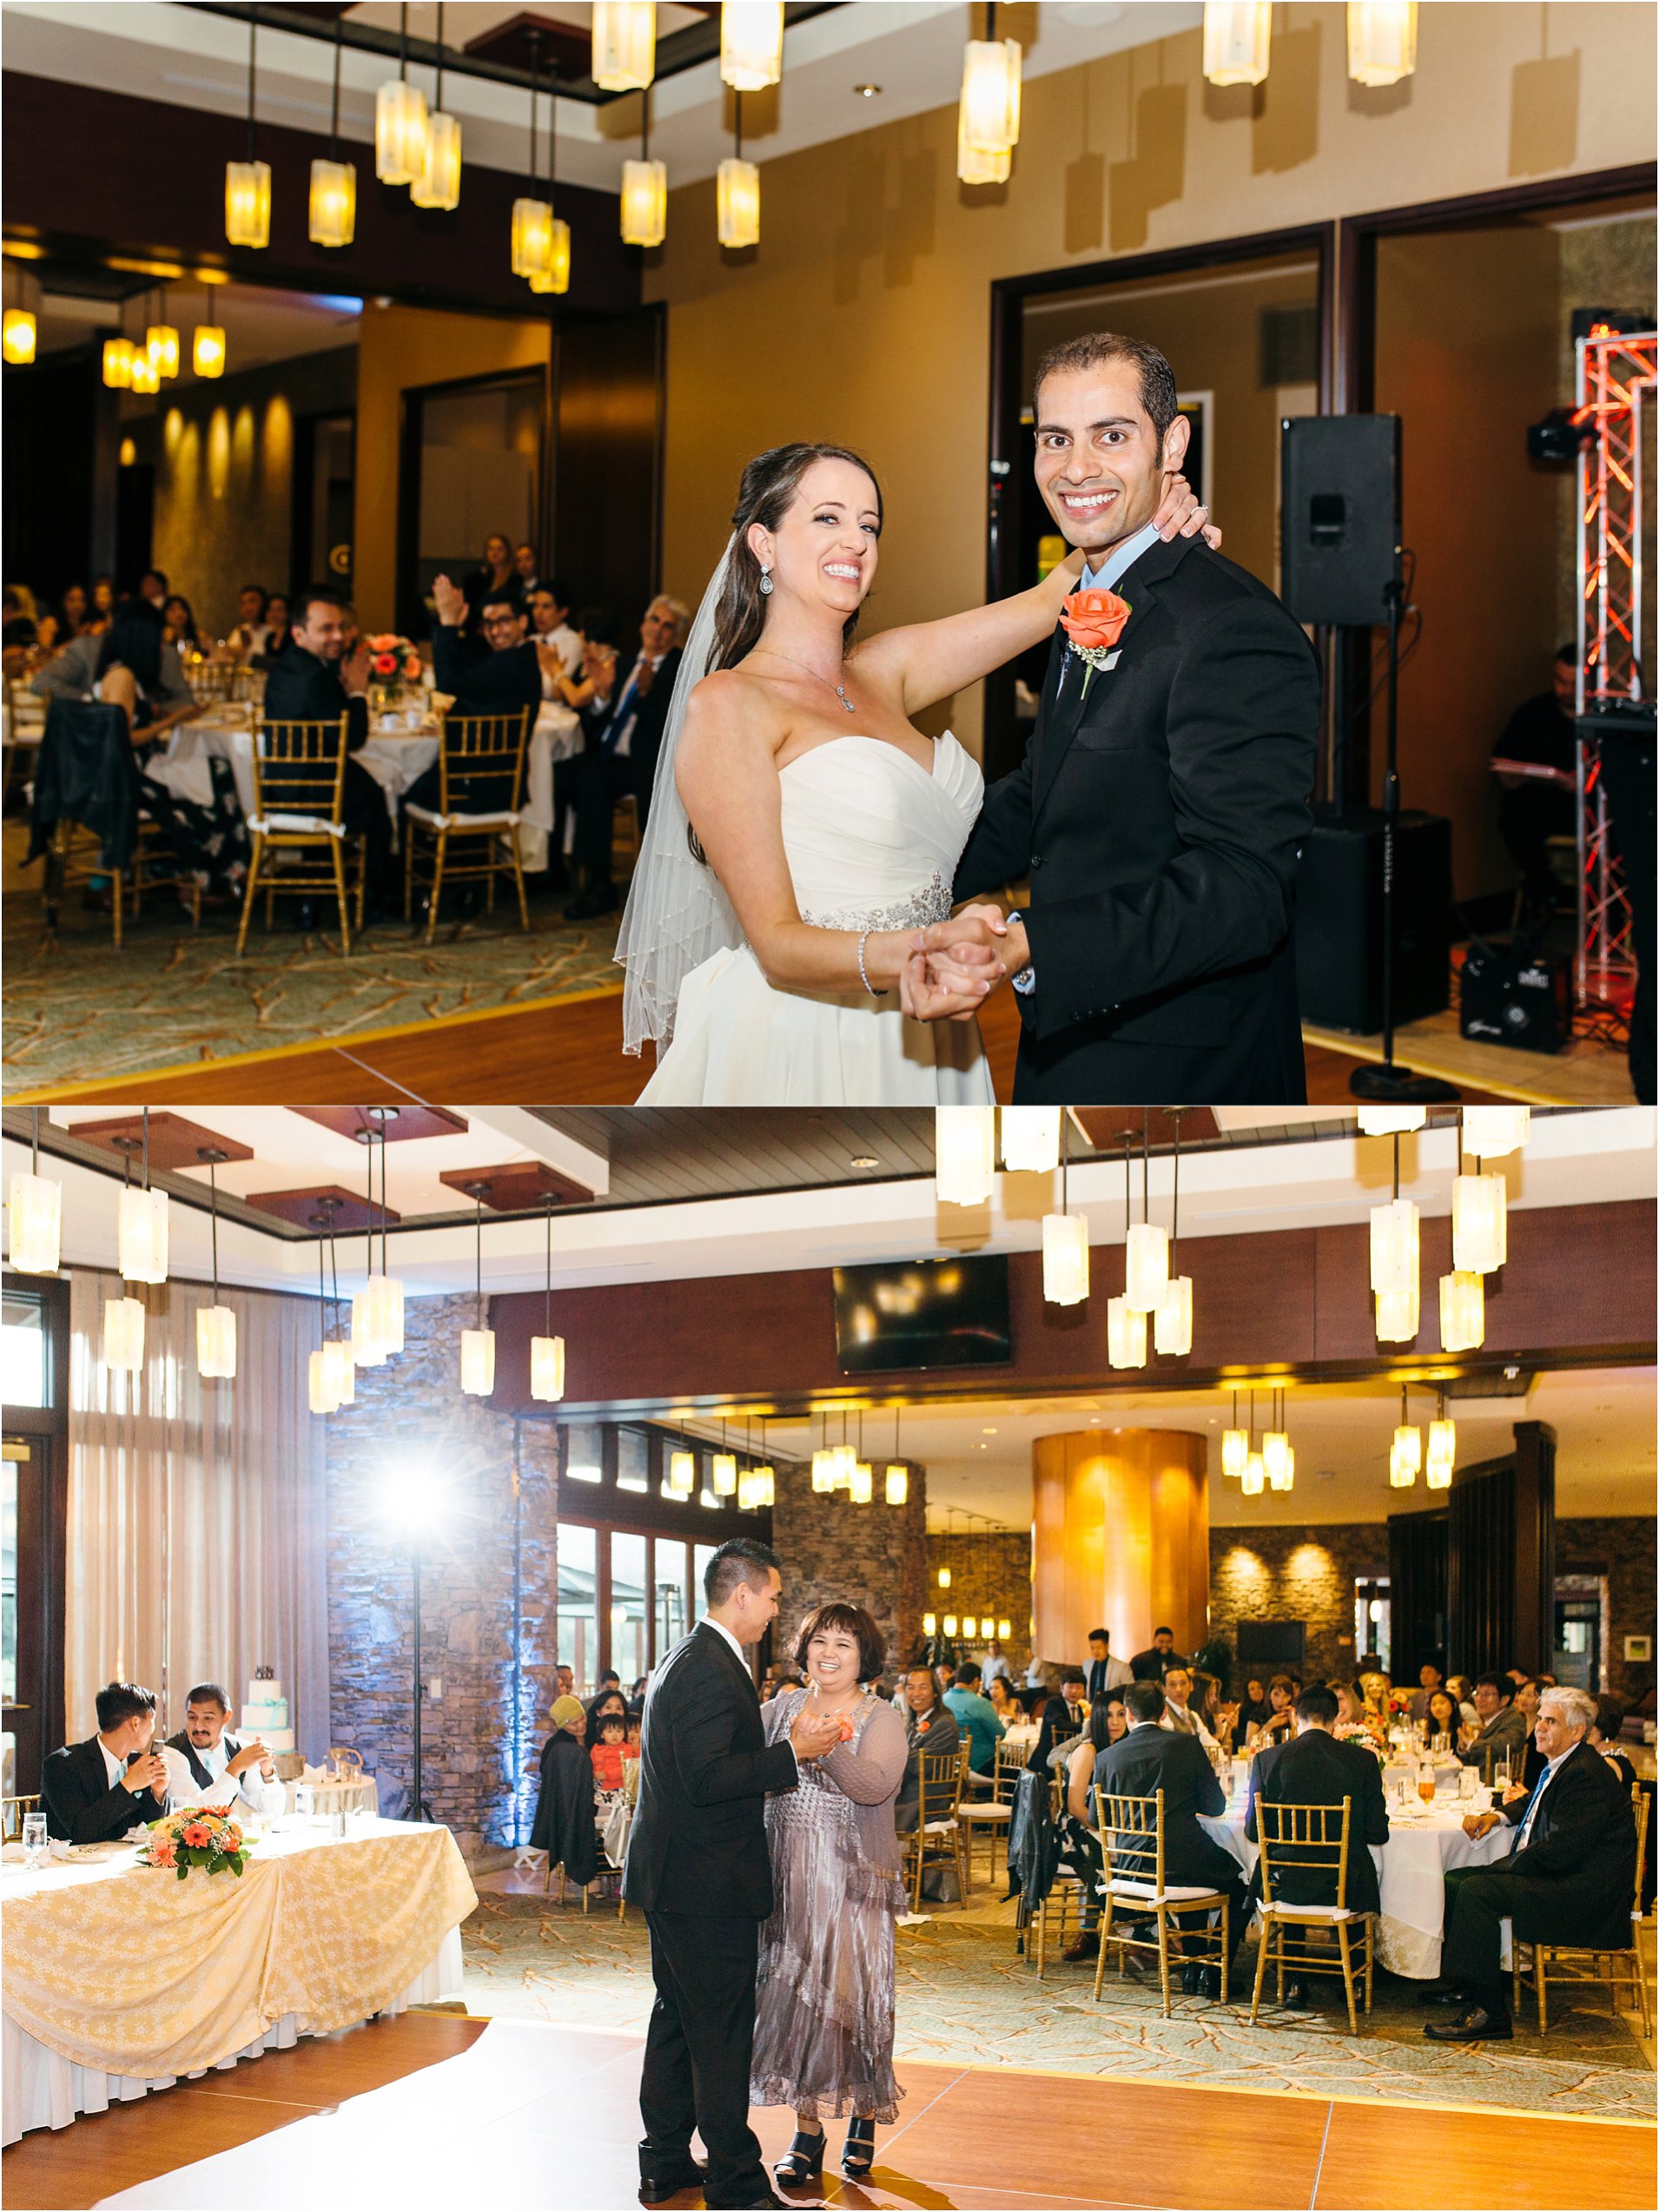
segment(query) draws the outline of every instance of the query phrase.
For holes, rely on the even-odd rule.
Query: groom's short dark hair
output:
[[[1141,402],[1153,424],[1160,452],[1164,439],[1178,411],[1177,386],[1167,359],[1152,345],[1117,333],[1088,333],[1064,341],[1049,349],[1039,360],[1034,381],[1034,400],[1039,399],[1043,382],[1051,375],[1094,369],[1119,360],[1134,363],[1139,372]]]
[[[719,1546],[710,1560],[704,1573],[705,1601],[711,1607],[725,1603],[740,1582],[764,1590],[770,1571],[781,1571],[781,1562],[776,1552],[757,1540],[739,1537]]]

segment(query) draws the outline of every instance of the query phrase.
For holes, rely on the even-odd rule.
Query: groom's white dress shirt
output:
[[[212,1779],[208,1790],[199,1789],[185,1755],[170,1745],[162,1746],[162,1755],[168,1768],[169,1808],[198,1805],[229,1813],[239,1795],[255,1815],[268,1821],[280,1817],[286,1809],[286,1793],[281,1779],[265,1780],[256,1764],[236,1777],[227,1773],[228,1758],[222,1738],[211,1748],[194,1746],[196,1759]]]

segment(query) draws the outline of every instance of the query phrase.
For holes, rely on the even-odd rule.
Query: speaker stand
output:
[[[1409,1103],[1455,1102],[1460,1095],[1456,1087],[1442,1080],[1417,1074],[1394,1060],[1395,839],[1401,800],[1398,767],[1398,726],[1399,638],[1404,590],[1400,547],[1394,548],[1392,577],[1387,587],[1386,762],[1383,800],[1383,959],[1384,1056],[1381,1064],[1361,1064],[1351,1077],[1350,1092],[1360,1099]]]

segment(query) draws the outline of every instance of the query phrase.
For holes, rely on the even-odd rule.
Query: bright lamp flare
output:
[[[1484,1277],[1476,1271],[1453,1271],[1439,1278],[1439,1296],[1441,1349],[1449,1354],[1480,1348],[1484,1340]]]
[[[885,1471],[884,1489],[885,1502],[890,1506],[904,1506],[909,1499],[908,1468],[905,1464],[895,1463],[888,1465]]]
[[[1206,80],[1219,86],[1261,83],[1268,74],[1272,8],[1269,0],[1206,0],[1203,18],[1203,72]]]
[[[420,174],[424,164],[428,107],[424,91],[400,77],[382,83],[376,96],[375,122],[376,175],[380,181],[395,186],[409,185]]]
[[[420,168],[410,183],[411,203],[423,208],[449,210],[458,206],[460,190],[462,134],[460,122],[454,116],[435,110],[428,116]]]
[[[649,0],[594,0],[592,17],[592,75],[596,84],[603,90],[616,92],[645,89],[655,76],[655,9]]]
[[[1191,1353],[1193,1333],[1193,1286],[1191,1278],[1173,1278],[1167,1283],[1154,1315],[1154,1348],[1161,1356],[1185,1357]]]
[[[495,1353],[495,1332],[488,1329],[467,1329],[461,1332],[461,1389],[466,1395],[491,1396],[494,1384]]]
[[[737,1469],[736,1456],[729,1453],[716,1453],[712,1462],[712,1490],[717,1496],[734,1496],[737,1489]]]
[[[568,222],[555,217],[550,224],[550,261],[547,267],[531,275],[528,280],[530,290],[536,294],[563,294],[568,291],[571,274],[571,235]]]
[[[124,1279],[157,1284],[167,1281],[169,1247],[169,1199],[166,1192],[128,1187],[121,1191],[118,1218],[118,1270]]]
[[[1051,1173],[1060,1165],[1061,1109],[1055,1107],[1009,1107],[1002,1108],[1001,1134],[1003,1166],[1011,1172]]]
[[[1431,1489],[1450,1489],[1455,1469],[1456,1450],[1456,1427],[1452,1419],[1431,1420],[1429,1429],[1425,1468],[1427,1486]]]
[[[1265,1469],[1261,1455],[1258,1452],[1250,1452],[1247,1456],[1240,1478],[1242,1495],[1253,1496],[1261,1495],[1265,1486]]]
[[[940,1202],[962,1205],[982,1205],[991,1198],[995,1179],[995,1108],[978,1106],[946,1106],[935,1107],[935,1196]]]
[[[513,274],[530,279],[547,271],[551,264],[552,218],[551,205],[541,200],[521,196],[514,201],[512,214],[511,263]]]
[[[169,325],[149,326],[146,331],[145,349],[154,372],[160,380],[177,378],[180,361],[180,341],[177,328]]]
[[[770,1465],[763,1465],[753,1470],[751,1477],[751,1497],[753,1505],[759,1509],[771,1509],[776,1502],[776,1477],[774,1469]]]
[[[1266,1478],[1274,1489],[1286,1487],[1283,1481],[1286,1469],[1292,1463],[1292,1449],[1287,1433],[1283,1431],[1268,1431],[1264,1433],[1261,1443],[1261,1456]]]
[[[1506,1185],[1502,1174],[1459,1175],[1454,1179],[1452,1194],[1452,1251],[1454,1270],[1484,1274],[1502,1268],[1506,1259]]]
[[[62,1185],[56,1181],[23,1172],[11,1177],[9,1198],[10,1264],[17,1271],[36,1274],[55,1274],[59,1271],[61,1249]]]
[[[671,1494],[681,1499],[688,1498],[692,1495],[695,1485],[695,1456],[691,1450],[680,1449],[671,1454],[668,1483]]]
[[[983,153],[1006,154],[1019,142],[1020,126],[1021,48],[1016,40],[969,41],[965,49],[960,110],[960,134],[968,145]]]
[[[1377,1294],[1403,1293],[1416,1286],[1419,1278],[1419,1234],[1418,1209],[1413,1200],[1398,1198],[1370,1209],[1370,1251],[1371,1289]]]
[[[225,187],[225,230],[228,241],[234,246],[254,248],[265,248],[269,243],[271,202],[271,172],[268,164],[260,161],[227,162]]]
[[[1269,1488],[1277,1492],[1289,1492],[1293,1489],[1295,1465],[1295,1450],[1287,1445],[1277,1475],[1266,1468],[1265,1461],[1264,1467]]]
[[[1358,1123],[1360,1134],[1372,1137],[1409,1133],[1424,1126],[1427,1109],[1420,1106],[1370,1106],[1358,1108]]]
[[[159,389],[160,378],[152,358],[144,347],[136,347],[135,351],[132,366],[130,388],[136,393],[153,396]]]
[[[829,1449],[821,1449],[814,1451],[811,1463],[811,1486],[814,1492],[822,1495],[832,1492],[835,1487],[834,1454]]]
[[[1115,1369],[1138,1369],[1146,1366],[1147,1338],[1146,1314],[1130,1306],[1125,1296],[1110,1299],[1107,1304],[1107,1352],[1109,1364]]]
[[[320,158],[312,161],[308,203],[308,236],[311,242],[326,248],[339,248],[352,245],[354,236],[356,195],[356,175],[354,164]]]
[[[1168,1232],[1161,1225],[1143,1222],[1128,1228],[1126,1252],[1126,1297],[1132,1307],[1146,1315],[1157,1311],[1168,1282]]]
[[[1420,1325],[1420,1300],[1418,1285],[1413,1283],[1405,1291],[1380,1293],[1375,1297],[1375,1333],[1379,1342],[1388,1343],[1410,1342],[1417,1337]]]
[[[951,1588],[951,1570],[948,1565],[940,1567],[937,1572],[937,1587],[942,1590]]]
[[[935,1613],[930,1611],[923,1613],[922,1624],[924,1637],[932,1638],[937,1634],[938,1618]]]
[[[781,82],[784,23],[783,0],[726,0],[721,10],[720,76],[724,83],[739,92],[762,89]]]
[[[946,1614],[943,1621],[943,1634],[948,1640],[955,1640],[958,1633],[958,1619],[954,1614]]]
[[[196,1310],[197,1364],[200,1375],[205,1378],[234,1378],[236,1373],[236,1316],[233,1310],[217,1304]]]
[[[135,1372],[143,1366],[145,1308],[139,1300],[125,1297],[105,1299],[102,1343],[104,1363],[111,1369]]]
[[[1420,1470],[1422,1461],[1422,1432],[1415,1423],[1401,1423],[1394,1430],[1391,1456],[1397,1458],[1402,1469],[1408,1469],[1413,1476]]]
[[[105,387],[118,389],[130,389],[135,349],[131,340],[122,337],[103,341],[102,376]]]
[[[757,245],[760,238],[760,172],[756,163],[733,156],[719,162],[717,182],[717,222],[718,243],[725,248],[738,249]]]
[[[1524,1148],[1530,1134],[1530,1109],[1527,1106],[1465,1106],[1462,1111],[1462,1150],[1465,1154],[1484,1160],[1506,1157]]]
[[[1250,1450],[1248,1431],[1234,1428],[1224,1430],[1221,1441],[1221,1459],[1223,1477],[1238,1480],[1243,1475]]]
[[[531,1343],[531,1395],[536,1401],[552,1403],[561,1401],[565,1393],[565,1341],[562,1337],[532,1337]]]
[[[624,243],[649,249],[663,244],[666,228],[666,166],[658,160],[628,160],[624,162],[620,203],[621,236]]]
[[[1348,76],[1356,82],[1369,87],[1386,87],[1412,74],[1416,67],[1418,22],[1417,0],[1349,0],[1347,10]]]
[[[1012,1638],[1012,1627],[1011,1619],[1001,1618],[997,1624],[997,1636],[1000,1641],[1007,1641]]]
[[[315,1415],[327,1415],[338,1410],[340,1402],[337,1393],[338,1373],[327,1357],[327,1346],[310,1352],[307,1364],[307,1390],[309,1410]]]
[[[849,1502],[856,1504],[867,1504],[873,1502],[874,1489],[873,1465],[867,1463],[856,1463],[852,1469],[849,1491]]]
[[[31,312],[23,309],[8,309],[3,314],[3,334],[0,338],[0,352],[8,364],[26,365],[35,361],[36,348],[36,319]]]
[[[965,1640],[973,1641],[977,1638],[979,1628],[978,1615],[964,1615],[962,1622],[962,1633]]]
[[[1086,1302],[1089,1288],[1088,1224],[1085,1215],[1069,1214],[1045,1214],[1041,1225],[1044,1299],[1061,1307]]]
[[[200,379],[211,380],[223,376],[227,359],[227,333],[222,327],[203,324],[196,327],[193,334],[192,363],[195,374]]]

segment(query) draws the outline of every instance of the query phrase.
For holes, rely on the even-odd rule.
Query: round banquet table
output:
[[[7,2144],[36,2127],[65,2128],[79,2116],[294,2043],[297,2038],[461,1993],[460,1924],[477,1905],[472,1882],[448,1829],[357,1816],[345,1839],[330,1834],[331,1823],[284,1824],[258,1838],[241,1876],[173,1873],[139,1866],[131,1840],[77,1848],[31,1871],[9,1845],[0,1873],[6,1933],[6,1975],[0,2002],[0,2096]]]
[[[378,1786],[375,1776],[367,1773],[355,1781],[321,1780],[311,1782],[313,1812],[315,1816],[331,1816],[341,1812],[377,1813],[379,1807]],[[303,1784],[303,1777],[284,1781],[286,1814],[294,1815],[296,1810],[295,1793]]]

